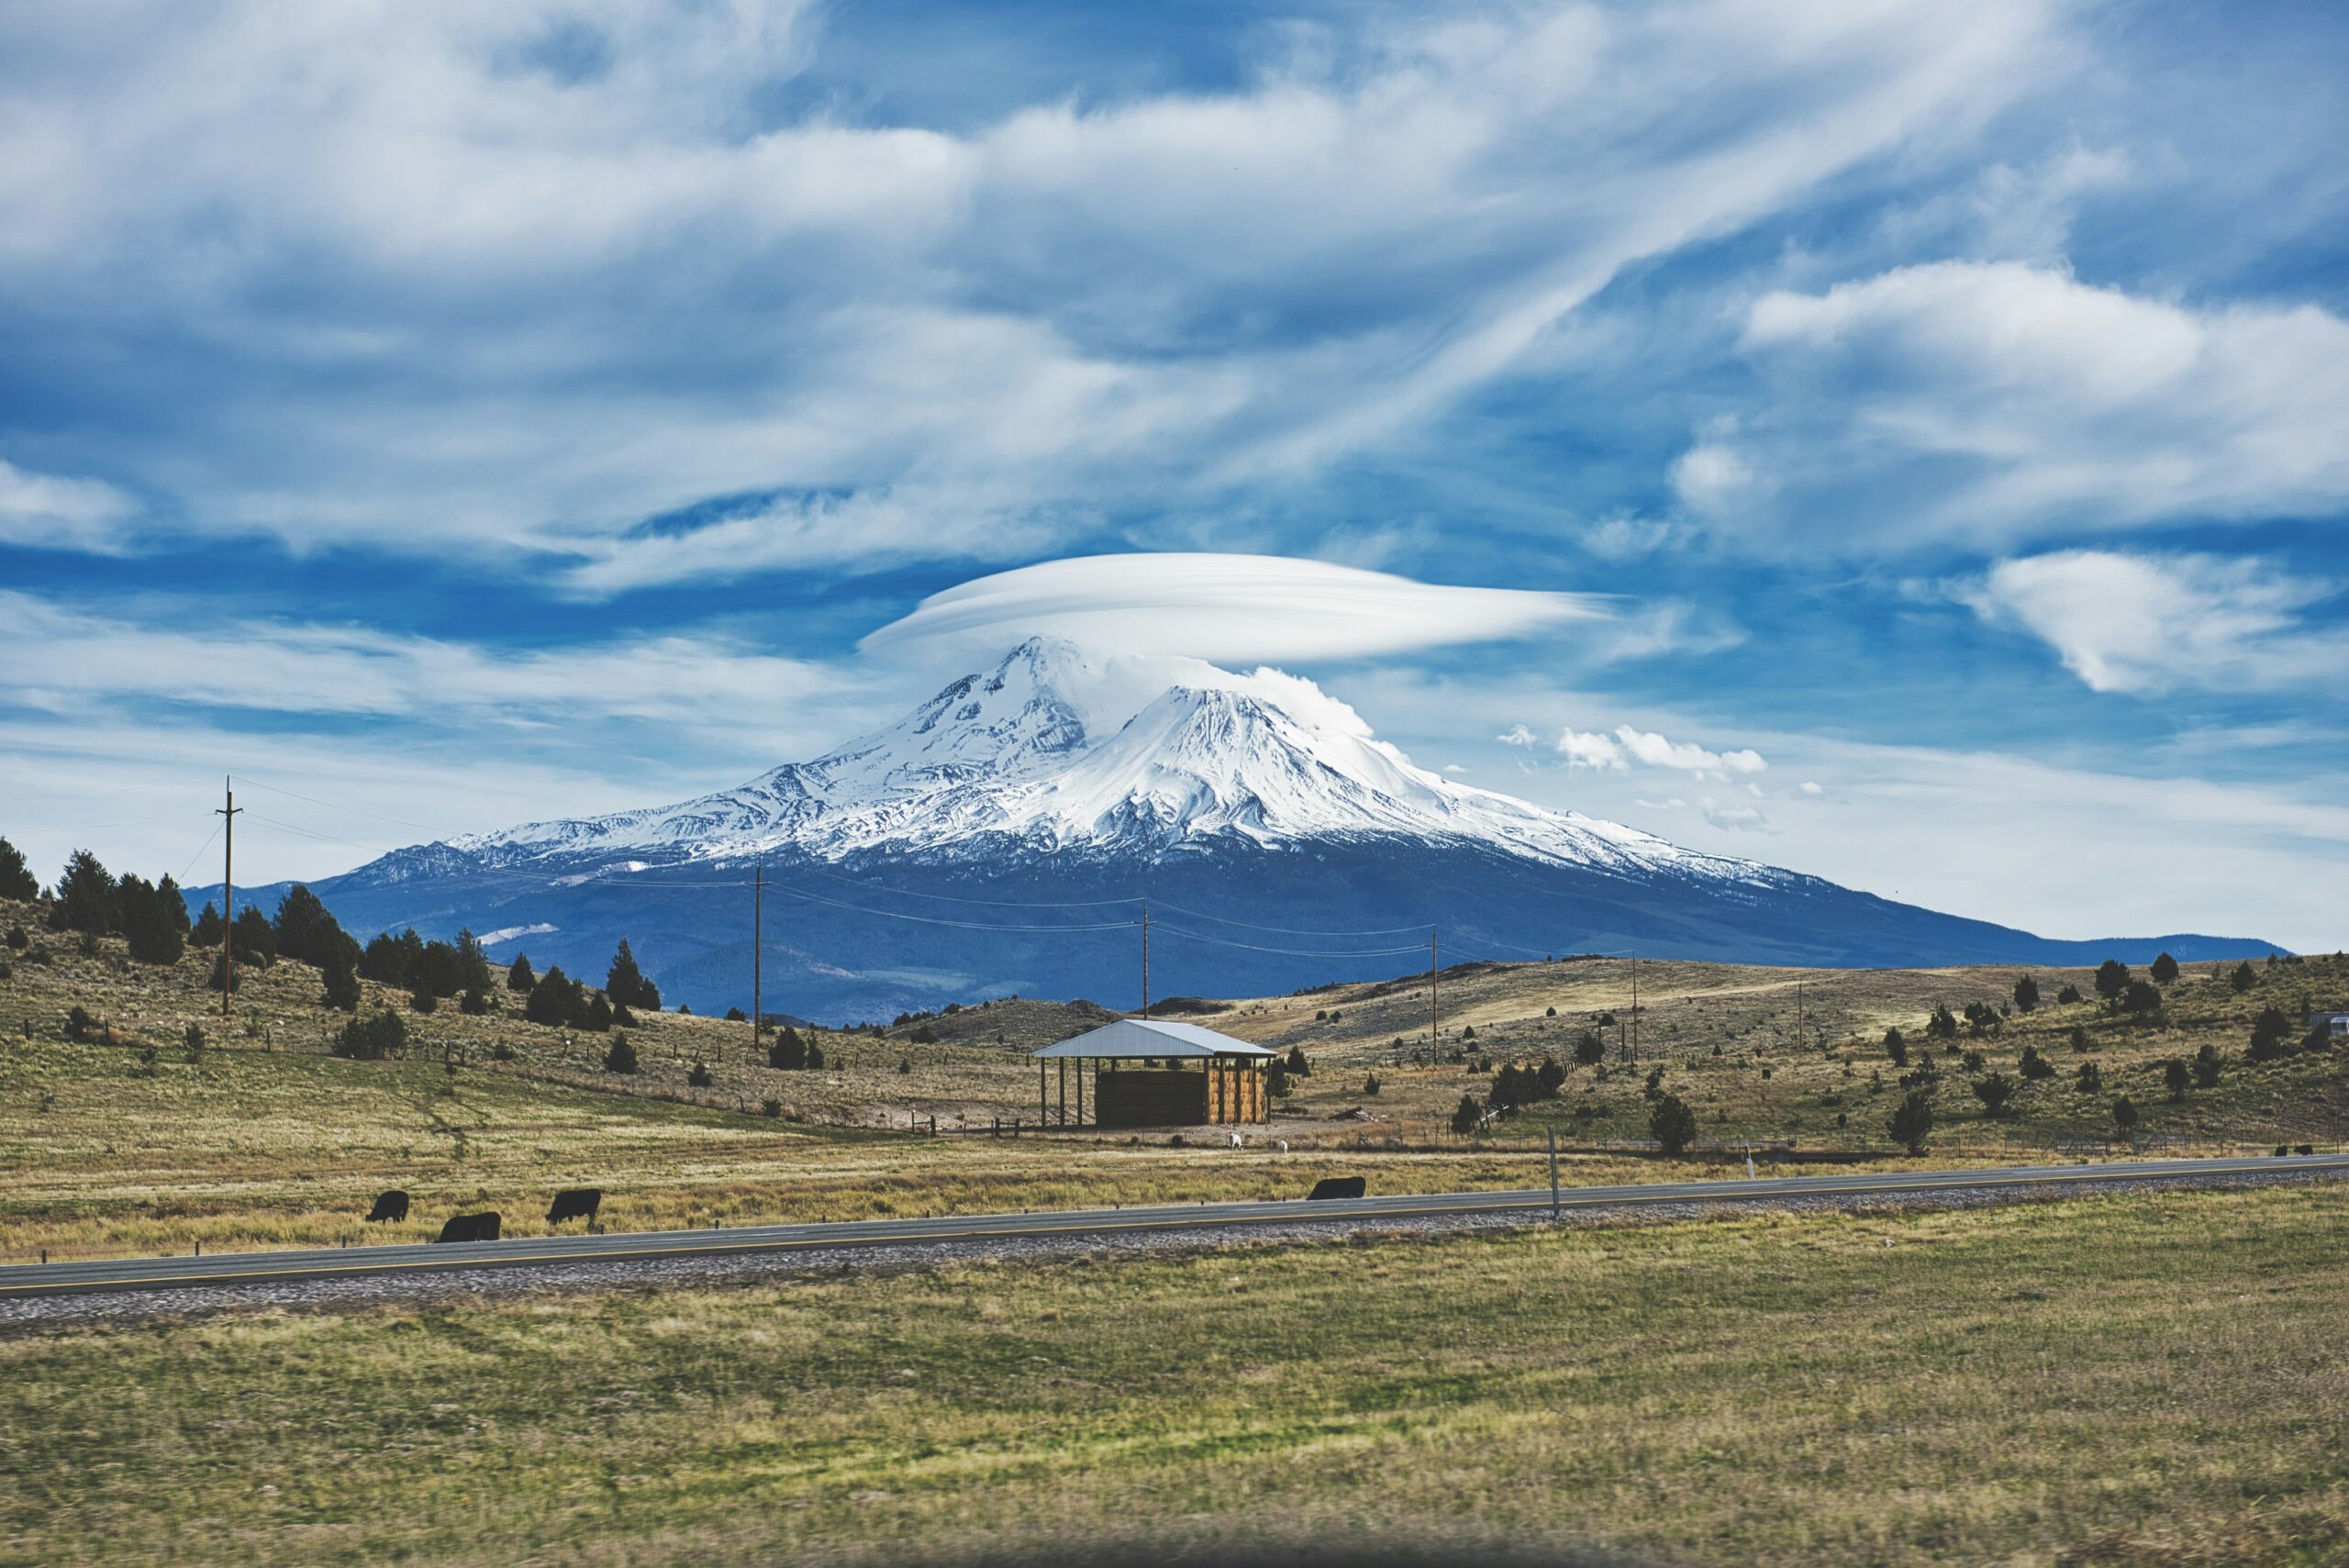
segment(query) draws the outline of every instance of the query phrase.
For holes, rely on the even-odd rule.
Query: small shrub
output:
[[[199,1023],[190,1022],[184,1032],[183,1042],[188,1061],[192,1062],[199,1061],[206,1045],[205,1031]]]
[[[1906,1147],[1912,1155],[1920,1155],[1934,1124],[1931,1091],[1920,1087],[1910,1091],[1895,1109],[1887,1122],[1887,1130],[1893,1139]]]
[[[909,1075],[913,1070],[909,1058],[901,1057],[897,1065],[896,1071],[899,1075]]]
[[[2035,1047],[2027,1045],[2019,1060],[2018,1068],[2022,1078],[2029,1083],[2053,1077],[2055,1070],[2037,1051]]]
[[[2080,1063],[2076,1076],[2075,1088],[2076,1092],[2093,1094],[2101,1093],[2103,1083],[2100,1068],[2095,1062]]]
[[[12,924],[7,930],[6,938],[6,946],[11,950],[21,951],[28,948],[29,940],[22,926]]]
[[[371,1007],[352,1017],[335,1036],[334,1054],[351,1060],[381,1061],[406,1048],[406,1026],[400,1015],[386,1007]]]
[[[1649,1120],[1650,1132],[1664,1154],[1676,1156],[1684,1151],[1697,1131],[1696,1118],[1688,1106],[1675,1095],[1665,1094],[1654,1106]]]
[[[607,1073],[625,1075],[635,1075],[640,1070],[638,1055],[627,1033],[621,1032],[613,1035],[603,1062],[603,1070]]]
[[[2182,1101],[2191,1082],[2191,1072],[2185,1061],[2173,1057],[2165,1062],[2163,1070],[2165,1084],[2173,1101]]]
[[[1365,1097],[1377,1097],[1381,1092],[1381,1085],[1378,1078],[1375,1072],[1366,1076],[1363,1091]]]
[[[411,1008],[417,1013],[429,1015],[438,1010],[439,999],[429,989],[419,987],[413,994],[410,1000]]]
[[[2139,1113],[2132,1101],[2128,1095],[2121,1095],[2114,1101],[2111,1107],[2111,1115],[2117,1131],[2123,1136],[2129,1136],[2139,1123]]]
[[[2239,994],[2248,993],[2257,983],[2257,973],[2247,960],[2241,962],[2230,976],[2230,984],[2233,991]]]
[[[1976,1079],[1970,1086],[1976,1098],[1982,1103],[1987,1115],[1994,1118],[2002,1118],[2019,1086],[2015,1080],[2001,1073],[1993,1073]]]
[[[516,1058],[516,1052],[510,1045],[503,1041],[499,1041],[493,1046],[491,1054],[494,1061],[500,1062],[512,1062]]]
[[[713,1084],[714,1077],[707,1066],[697,1059],[692,1065],[687,1075],[688,1084],[693,1087],[707,1088]]]
[[[64,1037],[69,1042],[85,1042],[92,1034],[95,1021],[81,1005],[73,1005],[69,1010],[64,1028]]]
[[[2213,1046],[2206,1042],[2199,1050],[2192,1064],[2192,1070],[2197,1086],[2207,1089],[2218,1086],[2221,1078],[2224,1062]]]
[[[778,1099],[768,1098],[762,1101],[762,1114],[770,1118],[780,1118],[784,1107]]]
[[[2067,1037],[2072,1049],[2076,1052],[2087,1052],[2091,1048],[2091,1042],[2084,1026],[2075,1025],[2070,1029]]]
[[[2077,1005],[2084,1001],[2083,995],[2076,985],[2066,984],[2059,992],[2057,999],[2059,1005]]]
[[[1483,1118],[1483,1106],[1474,1095],[1464,1094],[1451,1118],[1451,1129],[1456,1134],[1465,1135],[1476,1131],[1481,1125]]]

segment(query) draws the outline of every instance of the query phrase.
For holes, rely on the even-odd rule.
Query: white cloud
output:
[[[1569,769],[1586,769],[1622,772],[1627,768],[1622,748],[1617,740],[1604,734],[1577,731],[1569,728],[1561,732],[1554,748],[1565,758]]]
[[[1529,726],[1520,721],[1507,730],[1495,738],[1500,743],[1519,748],[1530,749],[1538,743],[1538,738]]]
[[[996,529],[1050,541],[1094,510],[1223,493],[1398,441],[1462,395],[1525,366],[1560,321],[1631,262],[1747,225],[1865,161],[1977,125],[2032,84],[2057,52],[2044,0],[1820,6],[1812,0],[1694,0],[1629,9],[1584,5],[1343,22],[1343,70],[1305,50],[1248,56],[1242,86],[1030,104],[963,129],[858,121],[855,93],[777,125],[778,89],[825,46],[807,7],[791,4],[311,6],[124,5],[17,8],[0,21],[0,105],[11,142],[0,182],[0,308],[99,338],[177,322],[207,376],[201,402],[124,411],[85,437],[114,458],[122,428],[161,431],[120,452],[119,469],[170,497],[174,526],[441,551],[454,543],[539,544],[579,556],[572,585],[595,594],[792,564],[1008,555]],[[729,495],[785,496],[709,525],[633,532],[642,519]]]
[[[2062,270],[2008,262],[1948,262],[1906,267],[1813,295],[1773,293],[1753,304],[1741,344],[1765,373],[1768,405],[1709,431],[1674,469],[1680,498],[1721,531],[1810,548],[1825,533],[1848,544],[1886,549],[1934,539],[1998,543],[2061,525],[2120,528],[2185,517],[2245,518],[2342,510],[2349,490],[2349,322],[2314,306],[2194,308],[2083,284]]]
[[[1556,627],[1603,618],[1609,612],[1599,596],[1559,592],[1442,585],[1307,559],[1200,552],[1130,554],[1063,559],[984,577],[931,595],[912,613],[865,638],[866,650],[941,641],[996,650],[1030,633],[1057,634],[1089,647],[1225,661],[1341,659],[1513,638]]]
[[[1822,786],[1815,781],[1805,780],[1798,787],[1799,795],[1809,797],[1818,797],[1823,795],[1825,792]]]
[[[88,552],[111,552],[125,543],[125,528],[137,510],[130,497],[103,482],[50,475],[28,471],[0,459],[0,544],[68,549]]]
[[[1981,583],[1961,589],[1961,595],[1987,621],[2017,627],[2044,640],[2087,686],[2100,692],[2156,693],[2182,685],[2251,690],[2337,680],[2349,664],[2349,631],[2308,628],[2298,612],[2340,591],[2338,584],[2288,574],[2255,558],[2227,559],[2200,554],[2140,554],[2076,550],[1998,562]]]
[[[560,729],[607,719],[647,720],[677,727],[751,725],[858,683],[830,667],[763,653],[722,634],[635,637],[560,649],[511,650],[329,624],[242,619],[216,630],[185,629],[119,612],[92,614],[25,593],[0,591],[0,662],[20,673],[9,695],[19,705],[80,713],[91,700],[143,699],[225,709],[437,721],[457,715],[497,728]]]
[[[1726,782],[1730,775],[1764,773],[1769,764],[1758,752],[1746,748],[1720,753],[1691,742],[1674,742],[1662,734],[1620,724],[1610,735],[1564,728],[1555,743],[1555,750],[1566,758],[1567,767],[1621,772],[1633,762],[1648,767],[1692,773],[1701,777]]]
[[[1706,795],[1699,802],[1705,820],[1717,828],[1733,832],[1756,832],[1769,830],[1769,819],[1760,808],[1733,804],[1724,805]]]

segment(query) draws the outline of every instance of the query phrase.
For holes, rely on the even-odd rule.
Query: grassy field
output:
[[[1419,1543],[1441,1550],[1593,1546],[1670,1559],[1762,1563],[2311,1564],[2349,1556],[2349,1363],[2339,1352],[2349,1191],[2332,1185],[2115,1197],[1950,1214],[1809,1217],[1277,1248],[830,1280],[57,1331],[0,1341],[0,1558],[7,1563],[699,1563],[1049,1558],[1055,1551]]]
[[[1426,978],[1231,1003],[1200,1021],[1281,1049],[1299,1045],[1318,1065],[1250,1148],[1233,1151],[1197,1133],[913,1138],[907,1119],[950,1131],[1035,1114],[1032,1048],[1097,1022],[1098,1010],[1030,999],[995,1000],[878,1035],[824,1032],[825,1072],[776,1073],[751,1057],[748,1025],[664,1013],[629,1029],[642,1063],[634,1076],[600,1071],[608,1038],[529,1025],[516,1015],[406,1014],[411,1041],[403,1060],[366,1063],[335,1059],[315,972],[290,962],[244,978],[235,1025],[222,1028],[204,954],[163,969],[131,962],[112,939],[85,954],[74,938],[39,931],[29,906],[0,906],[0,924],[32,928],[32,948],[0,962],[0,1259],[414,1239],[460,1207],[496,1207],[515,1232],[533,1233],[553,1188],[584,1184],[610,1191],[605,1223],[625,1229],[1294,1195],[1316,1175],[1364,1173],[1380,1193],[1532,1184],[1542,1178],[1535,1148],[1553,1127],[1569,1145],[1568,1182],[1671,1179],[1742,1170],[1734,1156],[1664,1162],[1605,1148],[1646,1134],[1649,1074],[1693,1104],[1706,1140],[1795,1140],[1802,1151],[1856,1151],[1884,1166],[1909,1165],[1883,1130],[1898,1076],[1876,1042],[1890,1023],[1919,1038],[1931,1006],[2005,996],[2013,971],[1819,972],[1683,963],[1642,964],[1636,1060],[1575,1071],[1560,1098],[1465,1140],[1443,1130],[1459,1096],[1490,1087],[1475,1062],[1570,1058],[1573,1038],[1611,1012],[1616,1052],[1631,1052],[1629,964],[1603,960],[1475,968],[1443,977],[1445,1029],[1434,1065],[1396,1062],[1425,1043]],[[2349,991],[2349,964],[2317,957],[2266,970],[2246,995],[2198,970],[2173,985],[2159,1025],[2140,1028],[2087,1003],[2007,1019],[1945,1062],[1928,1164],[2017,1158],[2109,1131],[2110,1098],[2130,1093],[2154,1138],[2201,1147],[2339,1140],[2349,1103],[2349,1062],[2333,1051],[2248,1065],[2240,1047],[2259,1007],[2320,1006]],[[1965,1051],[2009,1072],[2026,1042],[2056,1065],[2057,1077],[2025,1088],[2010,1119],[1990,1120],[1967,1092]],[[2209,1040],[2232,1058],[2219,1086],[2171,1099],[2160,1064]],[[406,1228],[356,1225],[374,1192],[396,1185],[419,1200]],[[68,1043],[62,1020],[75,1004],[106,1020],[106,1040]],[[2092,1095],[2072,1088],[2079,1062],[2096,1062],[2106,1086]],[[2085,973],[2043,972],[2048,995]],[[190,1022],[207,1031],[200,1051],[183,1043]]]

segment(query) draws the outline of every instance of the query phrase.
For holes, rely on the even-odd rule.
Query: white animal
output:
[[[1276,1141],[1279,1151],[1285,1154],[1288,1152],[1288,1145],[1286,1140],[1280,1140]]]
[[[1244,1136],[1234,1132],[1230,1137],[1230,1146],[1236,1149],[1244,1147]]]

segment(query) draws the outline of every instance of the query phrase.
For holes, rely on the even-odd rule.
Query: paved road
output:
[[[443,1245],[416,1244],[58,1262],[0,1267],[0,1301],[33,1296],[257,1284],[596,1262],[795,1251],[862,1246],[1239,1229],[1321,1221],[1358,1222],[1465,1214],[1520,1213],[1537,1218],[1551,1207],[1551,1192],[1545,1188],[1407,1195],[1307,1203],[1300,1200],[1056,1211],[678,1231],[565,1236]],[[2232,1175],[2321,1173],[2349,1175],[2349,1152],[2304,1156],[2193,1159],[1564,1188],[1562,1207],[1577,1214],[1697,1201],[1838,1198],[2105,1184],[2184,1182]],[[1310,1157],[1298,1157],[1300,1178],[1311,1172]]]

